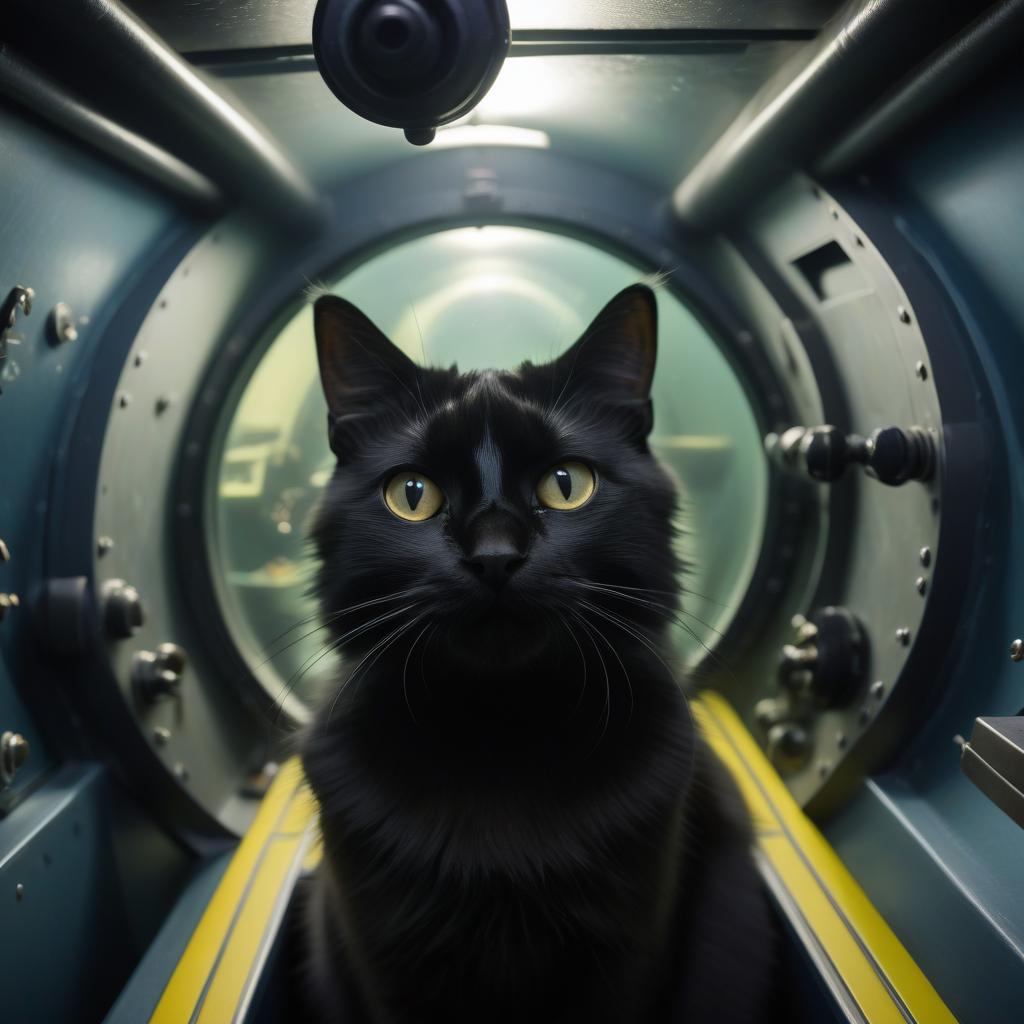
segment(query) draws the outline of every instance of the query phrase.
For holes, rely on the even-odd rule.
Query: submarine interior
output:
[[[741,788],[756,822],[756,860],[787,931],[801,1020],[1019,1023],[1024,979],[1024,567],[1024,68],[1024,3],[898,0],[576,0],[457,4],[454,0],[194,0],[10,0],[0,32],[0,926],[0,1014],[12,1024],[291,1021],[283,965],[289,894],[318,857],[314,808],[294,762],[295,738],[339,664],[317,633],[287,627],[315,619],[307,525],[333,468],[313,341],[312,296],[333,292],[358,305],[415,362],[467,370],[551,359],[576,338],[612,293],[640,280],[655,285],[661,327],[650,448],[678,481],[687,595],[671,648],[704,731]],[[441,13],[450,94],[433,100],[416,19]]]

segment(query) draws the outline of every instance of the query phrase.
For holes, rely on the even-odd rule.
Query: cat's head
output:
[[[637,285],[614,297],[575,343],[550,364],[524,364],[514,371],[467,372],[418,367],[350,303],[329,295],[317,300],[314,315],[321,378],[327,402],[330,445],[339,460],[320,507],[312,533],[320,559],[318,590],[324,619],[348,650],[363,656],[393,643],[406,646],[429,630],[445,638],[433,649],[472,672],[499,674],[542,663],[559,637],[585,636],[586,622],[606,633],[614,623],[593,609],[621,617],[650,636],[664,621],[664,609],[674,606],[677,567],[673,551],[674,487],[646,446],[652,420],[650,390],[656,359],[656,301],[650,289]]]

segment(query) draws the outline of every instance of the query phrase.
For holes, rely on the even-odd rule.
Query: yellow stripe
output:
[[[737,715],[721,696],[708,692],[693,704],[695,715],[711,747],[734,776],[754,819],[757,845],[781,882],[868,1021],[874,1024],[905,1021],[894,993],[919,1024],[955,1024],[955,1018],[823,836],[806,817]]]
[[[276,898],[296,857],[304,854],[303,833],[315,818],[315,805],[304,782],[297,758],[283,765],[263,801],[253,823],[242,840],[182,956],[150,1020],[150,1024],[188,1024],[201,1005],[202,1013],[198,1020],[228,1024],[249,975],[249,970],[273,914]]]
[[[956,1024],[956,1020],[821,834],[805,816],[738,717],[722,698],[709,692],[694,703],[694,712],[708,741],[734,777],[751,811],[759,850],[852,997],[871,1024],[901,1024],[905,1019],[896,996],[919,1024]],[[251,980],[252,967],[265,948],[268,930],[297,870],[314,868],[322,852],[315,836],[316,808],[296,758],[283,766],[213,896],[151,1018],[151,1024],[228,1024],[233,1018]]]
[[[267,925],[271,919],[279,893],[280,884],[287,876],[296,856],[300,841],[298,837],[272,841],[255,875],[252,886],[242,906],[230,939],[204,998],[197,1024],[228,1024],[233,1018],[240,1001],[253,964],[261,950]]]

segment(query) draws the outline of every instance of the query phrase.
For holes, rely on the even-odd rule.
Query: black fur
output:
[[[334,642],[346,651],[346,676],[318,714],[304,742],[304,766],[320,805],[325,857],[306,894],[307,996],[315,1019],[378,1024],[729,1022],[769,1020],[774,931],[748,851],[748,828],[730,784],[698,737],[661,642],[677,603],[677,566],[673,551],[674,488],[647,448],[656,329],[655,296],[639,285],[614,298],[577,343],[552,364],[476,374],[416,367],[351,305],[331,296],[319,299],[314,313],[331,442],[339,461],[314,524],[322,612]],[[385,507],[380,493],[390,477],[403,468],[425,473],[447,496],[440,513],[425,522],[402,522]],[[595,470],[599,487],[589,503],[571,512],[541,508],[534,494],[541,475],[563,459],[581,461]],[[506,553],[515,568],[502,587],[491,586],[472,563],[481,551]]]

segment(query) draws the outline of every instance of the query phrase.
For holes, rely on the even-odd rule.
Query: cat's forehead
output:
[[[497,371],[487,371],[460,378],[460,387],[436,405],[427,419],[422,436],[424,444],[430,448],[440,448],[449,452],[495,447],[505,450],[515,448],[526,451],[534,447],[549,447],[557,438],[546,408],[533,400],[517,388],[518,380],[514,375]]]

